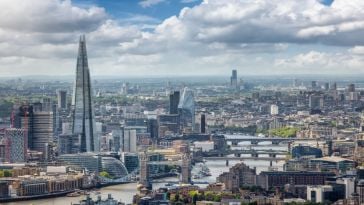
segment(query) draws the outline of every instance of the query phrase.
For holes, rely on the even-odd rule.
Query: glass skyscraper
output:
[[[178,105],[179,112],[181,117],[181,121],[182,129],[185,129],[186,127],[190,127],[192,132],[194,131],[195,125],[195,109],[194,94],[192,90],[188,88],[184,88],[183,92]]]
[[[80,152],[91,152],[95,151],[94,140],[95,131],[94,130],[94,123],[93,108],[91,88],[90,73],[88,65],[85,36],[81,35],[79,42],[79,47],[77,60],[76,77],[74,85],[73,102],[72,100],[73,108],[73,134],[80,134]]]

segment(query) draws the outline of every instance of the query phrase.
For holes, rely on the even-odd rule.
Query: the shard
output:
[[[79,136],[80,152],[91,152],[95,151],[94,138],[95,133],[94,128],[94,121],[93,108],[91,88],[90,73],[88,65],[85,36],[81,35],[79,42],[79,47],[77,60],[76,77],[74,85],[73,99],[72,103],[73,105],[73,125],[72,129],[74,134],[78,134]]]

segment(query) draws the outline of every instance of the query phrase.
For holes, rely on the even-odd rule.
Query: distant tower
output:
[[[140,174],[139,183],[146,187],[147,188],[151,188],[150,178],[149,173],[149,165],[148,167],[149,158],[148,154],[144,152],[145,153],[141,153],[139,157],[140,163]]]
[[[52,106],[53,104],[52,100],[50,100],[52,99],[48,97],[44,97],[42,100],[41,105],[41,111],[46,112],[52,112],[53,110]]]
[[[324,90],[327,91],[329,90],[329,83],[325,83],[324,86]]]
[[[58,103],[57,105],[59,109],[67,109],[67,91],[63,90],[58,90],[57,93],[57,97]]]
[[[318,85],[317,81],[313,81],[312,80],[311,85],[312,90],[317,90],[318,89]]]
[[[51,112],[47,112],[41,111],[43,112],[34,112],[32,122],[33,120],[33,124],[32,149],[34,150],[45,153],[45,144],[48,144],[53,141],[53,113]]]
[[[319,110],[323,109],[324,105],[323,96],[321,95],[315,95],[313,94],[309,96],[309,106],[311,109],[312,110]]]
[[[205,114],[201,114],[201,120],[200,124],[201,128],[200,131],[201,129],[201,133],[206,133],[206,119]]]
[[[88,65],[85,36],[83,34],[80,38],[77,62],[76,77],[74,86],[74,90],[72,103],[73,107],[73,134],[81,134],[80,145],[80,152],[91,152],[95,150],[94,145],[94,126],[93,107],[91,89],[90,73]]]
[[[190,184],[191,182],[191,159],[188,153],[186,153],[182,155],[182,161],[181,172],[182,176],[181,178],[181,182],[185,184]]]
[[[26,160],[27,140],[26,134],[26,130],[22,129],[10,128],[6,128],[5,131],[4,135],[5,139],[7,142],[6,156],[8,156],[7,162],[25,162]]]
[[[191,127],[191,131],[193,132],[195,127],[195,107],[194,94],[192,90],[188,88],[184,88],[183,93],[181,97],[178,105],[178,109],[181,116],[181,120],[182,128],[184,129],[188,127]]]
[[[333,90],[337,90],[337,83],[335,82],[331,84],[330,89]]]
[[[237,70],[233,69],[235,70],[232,70],[232,75],[230,79],[230,84],[231,88],[237,89],[236,88],[238,87],[237,76]]]
[[[355,84],[349,84],[348,87],[348,92],[355,92]]]
[[[128,93],[129,87],[129,83],[127,82],[125,83],[123,83],[121,91],[123,95],[127,95]]]
[[[180,92],[178,91],[174,91],[174,92],[170,94],[169,99],[170,106],[169,107],[169,113],[172,114],[178,114],[178,105],[180,98]]]
[[[150,135],[150,137],[154,140],[158,138],[158,120],[156,119],[148,119],[147,122],[147,131]]]

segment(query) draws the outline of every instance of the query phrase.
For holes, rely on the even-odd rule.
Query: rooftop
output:
[[[319,158],[313,159],[310,160],[315,161],[325,161],[339,163],[337,162],[349,161],[354,162],[353,160],[345,158],[334,156],[328,156],[326,157]]]

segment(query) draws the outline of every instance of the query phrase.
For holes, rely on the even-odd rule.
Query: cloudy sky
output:
[[[321,74],[364,74],[364,0],[202,0],[50,0],[0,0],[0,76],[35,75],[73,75],[75,71],[78,38],[80,34],[86,34],[89,63],[92,75],[117,76],[188,75],[229,75],[232,68],[237,69],[240,75]]]

